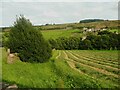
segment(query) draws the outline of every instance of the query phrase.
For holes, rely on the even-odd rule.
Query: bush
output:
[[[19,16],[21,17],[17,18],[16,22],[15,22],[13,27],[12,28],[10,32],[8,43],[8,46],[11,50],[11,52],[17,52],[19,56],[22,61],[31,62],[44,62],[48,60],[51,56],[52,48],[51,50],[50,46],[47,41],[45,41],[40,31],[36,30],[35,29],[32,25],[30,21],[25,18],[24,16]]]
[[[7,47],[7,43],[9,35],[9,33],[8,32],[4,32],[2,36],[2,44],[1,42],[2,47],[6,47],[5,48]]]

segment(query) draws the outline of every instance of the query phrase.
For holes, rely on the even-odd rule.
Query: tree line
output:
[[[63,50],[118,50],[120,49],[119,45],[120,45],[119,41],[120,39],[120,34],[116,34],[111,32],[105,31],[101,31],[100,33],[99,31],[97,35],[92,35],[92,34],[87,36],[86,39],[82,40],[82,38],[74,37],[70,37],[68,38],[64,37],[60,37],[57,39],[49,39],[49,42],[52,48],[52,49]]]
[[[94,22],[105,21],[102,19],[84,19],[86,20],[81,20],[80,23],[87,23]]]

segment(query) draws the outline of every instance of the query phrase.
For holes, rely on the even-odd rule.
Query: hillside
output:
[[[116,20],[105,20],[103,21],[94,22],[84,23],[72,23],[58,24],[49,24],[43,25],[33,26],[35,27],[39,30],[60,30],[60,29],[64,30],[68,29],[66,30],[71,29],[83,29],[84,27],[93,28],[100,29],[104,28],[111,29],[118,29],[119,26],[120,28],[120,23],[117,23],[120,21]],[[6,27],[2,28],[2,31],[9,31],[10,29],[10,27]]]
[[[81,29],[85,27],[91,28],[102,29],[103,28],[114,29],[118,28],[119,25],[120,27],[120,23],[118,23],[118,20],[108,20],[110,21],[107,20],[103,21],[96,22],[84,23],[74,23],[60,24],[52,24],[54,25],[50,24],[39,26],[34,26],[40,30],[48,30],[61,29]]]
[[[48,40],[49,39],[56,39],[60,37],[82,37],[83,36],[83,32],[82,34],[81,30],[77,29],[75,30],[69,29],[71,30],[43,30],[41,31],[44,37],[44,38]]]
[[[119,27],[118,29],[119,26],[120,28],[120,23],[118,23],[118,20],[103,20],[105,21],[100,21],[96,22],[98,21],[86,23],[74,23],[58,24],[50,24],[42,25],[34,26],[36,29],[41,31],[45,39],[47,39],[47,40],[51,38],[55,39],[59,37],[72,37],[70,36],[75,37],[73,36],[78,37],[84,37],[85,35],[85,33],[82,33],[84,28],[92,29],[94,28],[96,30],[105,29],[110,30],[108,31],[115,33],[113,32],[118,32]],[[9,32],[11,27],[6,27],[2,28],[2,31],[5,32]]]

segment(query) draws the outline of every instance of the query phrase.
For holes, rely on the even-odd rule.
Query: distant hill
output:
[[[87,23],[94,22],[105,21],[102,19],[84,19],[86,20],[81,20],[80,23]]]
[[[97,21],[92,22],[94,21],[86,23],[73,23],[59,24],[52,24],[54,25],[51,24],[47,25],[37,26],[35,27],[41,30],[59,30],[62,29],[60,30],[69,29],[67,30],[72,29],[83,29],[85,27],[90,28],[103,29],[103,28],[110,29],[118,29],[119,26],[120,28],[120,23],[118,23],[118,20],[100,20],[102,21],[99,20]]]
[[[110,29],[118,29],[119,26],[120,28],[120,23],[118,23],[118,20],[104,20],[98,19],[96,20],[97,19],[91,21],[90,19],[90,21],[88,20],[90,22],[84,23],[73,23],[59,24],[48,24],[44,25],[34,26],[36,29],[41,30],[68,30],[73,29],[71,30],[76,29],[83,29],[84,27],[88,28],[103,29],[103,28]],[[10,27],[6,27],[1,29],[3,30],[1,31],[9,31],[10,29]]]

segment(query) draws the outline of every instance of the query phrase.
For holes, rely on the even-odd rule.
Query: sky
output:
[[[104,2],[101,1],[103,0],[96,0],[96,2],[95,2],[92,0],[86,0],[82,1],[78,0],[69,0],[69,3],[68,0],[64,0],[64,3],[63,0],[57,0],[57,2],[54,1],[56,0],[49,0],[49,2],[46,0],[42,1],[44,0],[24,0],[19,1],[19,2],[15,0],[5,0],[0,2],[0,27],[3,26],[12,26],[14,22],[16,19],[16,14],[18,17],[21,13],[23,15],[32,22],[33,25],[41,25],[50,24],[57,23],[55,24],[66,23],[70,23],[79,22],[80,20],[87,19],[93,19],[97,18],[98,19],[113,20],[117,20],[118,18],[118,4],[117,0],[104,0]]]

